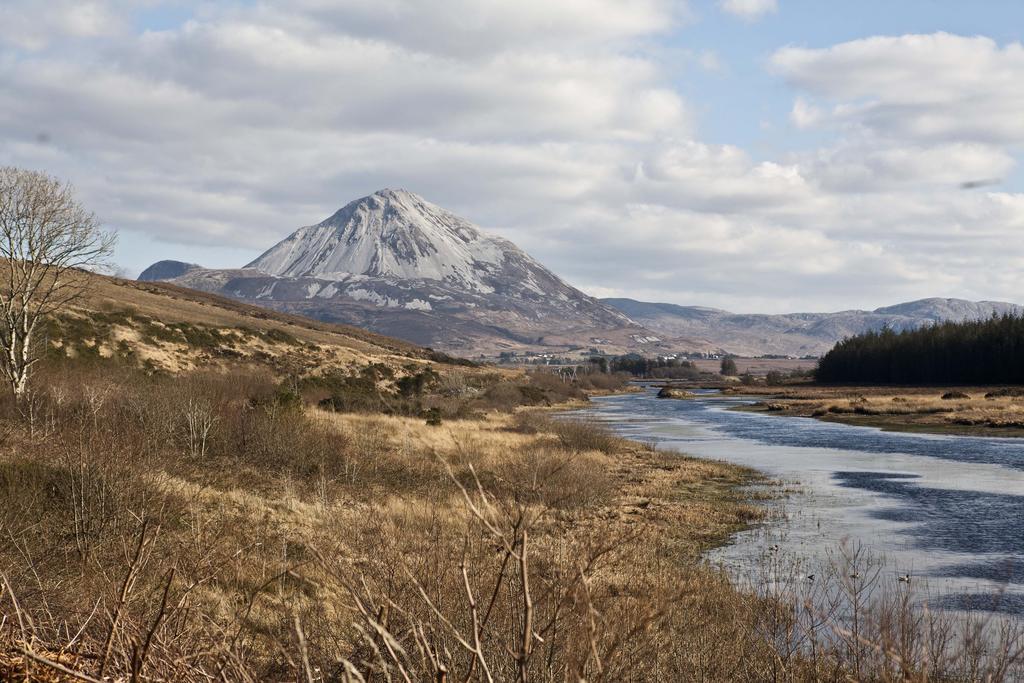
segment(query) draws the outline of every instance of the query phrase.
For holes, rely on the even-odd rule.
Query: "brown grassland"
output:
[[[585,375],[572,384],[554,376],[480,368],[367,333],[278,315],[182,290],[103,280],[85,306],[51,322],[46,360],[24,402],[0,401],[0,680],[51,681],[693,681],[1005,681],[1020,675],[1021,642],[1016,628],[920,610],[908,590],[882,586],[881,578],[852,580],[843,566],[818,581],[810,598],[801,578],[775,556],[766,557],[765,582],[739,590],[701,554],[762,517],[749,488],[757,474],[734,466],[689,458],[618,438],[596,425],[560,419],[541,409],[586,400],[586,392],[621,388],[623,378]]]
[[[779,387],[730,387],[729,393],[746,393],[763,396],[767,393],[770,397],[744,410],[806,417],[895,431],[916,431],[929,433],[1019,437],[1024,436],[1024,389],[1011,387],[876,387],[864,386],[842,387],[818,386],[801,384]]]

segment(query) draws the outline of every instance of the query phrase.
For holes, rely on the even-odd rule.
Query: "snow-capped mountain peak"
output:
[[[352,274],[408,280],[438,280],[484,292],[492,288],[484,280],[500,272],[509,254],[525,257],[513,244],[486,234],[471,223],[409,191],[385,189],[350,203],[319,224],[301,228],[247,266],[269,274],[285,277],[314,277],[322,279],[339,279]]]

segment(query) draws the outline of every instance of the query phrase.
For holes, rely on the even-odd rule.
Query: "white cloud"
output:
[[[755,21],[770,13],[774,13],[778,11],[778,5],[777,0],[720,0],[719,5],[723,11],[747,21]]]
[[[821,109],[812,104],[802,97],[797,97],[794,102],[790,116],[791,121],[799,128],[810,128],[819,124],[825,116]]]
[[[919,141],[966,141],[996,144],[1024,145],[1024,87],[1024,46],[1017,42],[1001,46],[986,36],[965,37],[943,33],[927,35],[881,36],[856,40],[821,49],[787,47],[776,51],[770,60],[775,70],[794,86],[832,107],[828,113],[817,117],[814,123],[828,122],[839,126],[857,126],[880,136]],[[798,106],[808,108],[806,101]]]
[[[271,26],[228,21],[191,25],[179,32],[145,36],[140,46],[133,46],[142,71],[133,75],[145,85],[153,76],[183,86],[211,100],[228,100],[253,108],[251,116],[333,129],[390,130],[473,139],[554,139],[588,137],[649,137],[663,130],[683,131],[690,125],[681,98],[663,86],[658,69],[645,60],[609,52],[577,56],[543,51],[527,52],[514,51],[461,60],[414,52],[401,45],[336,34],[286,32]]]
[[[1009,193],[952,191],[963,178],[1001,177],[1013,169],[1013,128],[985,137],[962,133],[1000,118],[987,86],[972,85],[984,109],[978,120],[941,84],[922,84],[913,115],[955,119],[957,128],[945,135],[912,134],[887,121],[908,105],[875,62],[890,60],[904,38],[865,41],[870,46],[780,50],[771,62],[801,93],[791,118],[807,129],[839,130],[841,136],[817,149],[764,160],[739,147],[700,141],[686,101],[672,88],[674,59],[650,47],[686,10],[679,2],[645,0],[630,7],[612,0],[510,3],[443,0],[428,5],[410,0],[306,1],[206,7],[181,27],[138,34],[125,30],[129,14],[108,3],[120,25],[97,46],[88,27],[57,11],[30,49],[0,34],[0,158],[0,162],[46,169],[76,182],[84,198],[109,224],[152,241],[154,251],[135,255],[134,268],[163,257],[160,244],[195,245],[195,261],[226,247],[260,251],[298,226],[322,219],[346,202],[385,186],[406,187],[510,238],[578,286],[597,291],[746,310],[780,310],[878,305],[921,296],[953,294],[1011,299],[1024,289],[1024,196]],[[957,38],[1007,70],[1018,48]],[[73,24],[82,39],[47,48],[66,35]],[[945,78],[914,66],[905,78]],[[817,75],[823,66],[837,70],[831,77]]]
[[[22,49],[35,51],[42,50],[54,42],[70,38],[91,38],[115,35],[128,27],[122,12],[127,3],[114,0],[49,0],[42,2],[31,0],[5,0],[0,6],[0,45],[6,43]]]
[[[627,3],[616,0],[521,0],[446,0],[442,3],[411,0],[290,0],[264,2],[259,10],[279,25],[286,16],[308,28],[315,26],[362,38],[392,42],[419,51],[462,57],[523,49],[579,50],[586,47],[606,47],[611,43],[668,32],[678,20],[688,15],[684,0],[633,0]]]
[[[801,160],[801,167],[803,172],[823,189],[834,192],[890,192],[896,189],[906,191],[934,189],[949,191],[958,189],[962,182],[974,179],[1004,178],[1016,165],[1014,157],[1005,150],[998,147],[976,143],[945,143],[929,145],[882,145],[870,140],[857,143],[847,143],[819,150]]]

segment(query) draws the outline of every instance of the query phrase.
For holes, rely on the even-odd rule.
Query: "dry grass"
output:
[[[983,434],[1017,436],[1024,434],[1024,397],[1015,394],[1021,392],[980,388],[937,389],[925,388],[861,387],[842,389],[822,387],[800,387],[781,390],[768,401],[755,405],[753,409],[793,416],[806,416],[898,430],[903,429],[949,433]]]
[[[702,553],[761,516],[740,490],[754,475],[734,466],[665,453],[617,438],[595,425],[554,420],[542,413],[495,411],[431,426],[421,417],[328,412],[297,401],[288,382],[281,384],[260,369],[150,376],[125,366],[61,366],[33,396],[31,406],[0,403],[0,576],[0,674],[25,680],[326,681],[517,681],[1011,680],[1017,649],[990,640],[959,653],[958,626],[945,626],[946,647],[921,647],[925,633],[940,633],[909,604],[875,599],[855,626],[847,619],[851,597],[836,583],[836,607],[824,615],[801,607],[806,596],[772,578],[741,592],[700,560]],[[437,382],[437,391],[477,397],[472,377]],[[979,648],[992,641],[999,647],[982,657]],[[961,676],[971,661],[978,675]]]
[[[265,332],[274,329],[285,329],[303,342],[343,346],[371,355],[397,355],[409,357],[424,357],[423,349],[412,344],[349,326],[326,323],[266,309],[212,294],[160,282],[142,282],[94,275],[94,282],[88,298],[83,302],[84,309],[99,311],[128,307],[166,323],[185,322],[212,327],[237,327],[242,325]]]
[[[85,297],[55,319],[44,334],[53,357],[70,357],[78,362],[113,359],[150,371],[178,372],[200,369],[230,370],[240,366],[262,365],[279,377],[308,373],[311,369],[360,368],[377,362],[402,373],[439,365],[454,370],[464,362],[411,344],[346,325],[327,323],[253,306],[221,296],[157,282],[141,282],[89,274],[90,286]],[[467,375],[500,373],[510,377],[522,374],[502,370],[460,367]]]
[[[461,493],[479,486],[497,511],[521,515],[536,557],[537,613],[556,608],[542,588],[547,581],[558,600],[578,600],[577,562],[594,552],[604,578],[588,590],[641,592],[631,571],[656,538],[666,552],[650,554],[647,561],[680,567],[757,513],[740,502],[734,487],[747,476],[734,468],[664,455],[586,427],[533,418],[532,434],[518,431],[511,413],[428,426],[419,418],[333,413],[279,403],[278,388],[259,374],[192,374],[169,380],[128,371],[65,370],[47,375],[48,391],[38,393],[31,425],[9,404],[0,418],[6,439],[0,452],[0,494],[7,503],[0,515],[0,600],[7,667],[54,674],[45,662],[72,663],[84,673],[199,680],[227,670],[230,680],[263,680],[299,672],[305,658],[338,676],[337,662],[367,656],[357,631],[359,591],[412,611],[421,584],[435,600],[460,600],[459,561],[476,563],[469,580],[487,582],[494,557]],[[732,485],[681,498],[680,491],[709,476]],[[584,624],[576,613],[551,655],[563,665],[561,648]],[[513,618],[503,602],[495,613],[508,626]],[[300,621],[305,655],[297,640],[295,619]]]

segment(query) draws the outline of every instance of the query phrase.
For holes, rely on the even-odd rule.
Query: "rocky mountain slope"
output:
[[[212,270],[178,262],[160,262],[147,269],[139,279],[167,281],[322,320],[352,324],[416,343],[468,356],[505,350],[561,350],[581,346],[595,346],[613,352],[667,348],[658,336],[640,326],[619,311],[570,286],[509,241],[485,233],[471,223],[405,190],[383,190],[350,203],[319,224],[300,228],[242,269]]]
[[[821,355],[843,338],[870,330],[877,330],[887,326],[898,331],[946,320],[958,321],[983,318],[1002,313],[1024,313],[1024,306],[1010,303],[985,301],[975,302],[958,299],[930,298],[867,311],[854,310],[831,313],[800,313],[776,315],[756,314],[736,314],[713,308],[642,302],[629,299],[603,299],[604,303],[614,307],[642,325],[667,338],[684,337],[705,339],[708,344],[739,355],[755,356],[769,354],[796,356]]]

